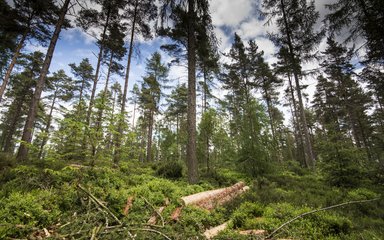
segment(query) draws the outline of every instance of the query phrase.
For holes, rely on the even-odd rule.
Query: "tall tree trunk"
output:
[[[3,80],[2,84],[0,88],[0,102],[1,102],[7,85],[13,69],[20,54],[20,52],[24,45],[26,39],[29,32],[29,29],[27,29],[23,34],[16,48],[10,64],[7,70]]]
[[[132,21],[131,31],[130,38],[130,43],[128,56],[128,60],[126,70],[124,88],[122,101],[121,114],[118,125],[118,133],[116,134],[115,149],[113,162],[117,165],[120,159],[121,149],[120,150],[121,144],[121,138],[123,134],[123,123],[125,114],[125,110],[127,98],[128,87],[128,83],[129,79],[131,62],[133,51],[133,47],[135,31],[136,24],[137,20],[138,2],[140,0],[136,0],[135,3],[134,11],[134,15]]]
[[[99,50],[97,65],[96,69],[95,76],[92,89],[91,96],[88,109],[87,114],[86,122],[87,126],[90,126],[90,118],[94,102],[95,95],[97,87],[97,82],[98,84],[100,70],[102,58],[103,58],[104,42],[106,36],[106,32],[108,27],[110,17],[111,7],[109,7],[107,12],[106,21],[103,30],[100,47]]]
[[[38,159],[42,159],[41,158],[43,154],[43,151],[44,147],[46,144],[49,138],[48,136],[49,132],[49,129],[51,125],[52,121],[52,117],[54,108],[56,101],[57,95],[57,91],[55,91],[52,102],[49,113],[47,120],[47,122],[46,126],[44,130],[44,135],[40,147],[38,155]]]
[[[208,76],[206,68],[204,66],[203,73],[204,82],[203,85],[203,97],[202,116],[207,110],[207,96],[208,92],[207,79]],[[209,142],[209,138],[208,134],[206,134],[205,139],[205,158],[207,170],[207,172],[210,172],[210,153],[209,149],[210,147]]]
[[[14,149],[10,149],[12,148],[12,139],[17,129],[17,126],[19,121],[21,117],[23,112],[22,109],[23,102],[25,101],[23,96],[23,98],[18,101],[17,100],[17,104],[15,112],[16,113],[14,117],[12,119],[9,129],[6,130],[4,139],[3,150],[5,152],[13,152]]]
[[[56,25],[54,33],[52,37],[40,74],[31,103],[21,140],[21,142],[17,156],[18,161],[26,160],[29,150],[28,146],[31,142],[32,138],[32,134],[33,128],[37,113],[39,101],[40,101],[41,94],[45,85],[45,81],[50,65],[53,55],[58,38],[61,31],[62,26],[64,22],[67,11],[71,0],[65,0],[63,7],[62,7],[58,21]]]
[[[105,107],[107,94],[110,76],[111,72],[111,68],[113,61],[113,53],[111,53],[108,70],[106,78],[106,80],[102,97],[101,109],[99,111],[96,124],[96,134],[98,135],[97,138],[100,139],[103,137],[102,134],[101,129],[103,117],[103,115]],[[95,156],[97,151],[96,146],[94,145],[92,145],[92,156]],[[91,161],[94,161],[94,157],[93,160]]]
[[[296,63],[294,50],[291,37],[291,33],[288,24],[284,2],[284,0],[280,0],[281,4],[287,39],[287,41],[291,63],[293,67],[293,74],[295,82],[299,106],[299,113],[301,126],[302,128],[305,146],[304,145],[305,153],[305,158],[308,163],[310,167],[315,167],[315,159],[313,153],[312,145],[306,119],[303,102],[301,90],[301,86],[299,80],[299,71],[298,67]]]
[[[300,127],[298,110],[297,109],[297,105],[294,93],[294,89],[293,87],[290,73],[288,73],[288,75],[289,89],[292,101],[293,109],[291,109],[295,131],[295,139],[297,150],[297,156],[303,167],[304,166],[309,167],[309,163],[307,161],[305,157],[304,146],[303,135],[301,127]]]
[[[188,99],[187,122],[188,135],[187,148],[187,157],[186,155],[188,170],[188,179],[189,183],[193,184],[198,182],[198,166],[196,152],[196,49],[195,26],[195,0],[188,0],[188,44],[187,48],[188,56]]]
[[[272,135],[273,140],[277,139],[276,138],[276,135],[274,123],[273,117],[272,110],[271,98],[269,93],[267,89],[265,87],[264,89],[265,99],[267,104],[267,108],[269,119]]]
[[[152,139],[153,125],[153,121],[154,115],[153,117],[153,112],[154,111],[150,110],[148,122],[148,126],[147,141],[146,158],[147,162],[150,162],[152,159]]]

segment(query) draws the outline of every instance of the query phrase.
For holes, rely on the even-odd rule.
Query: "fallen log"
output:
[[[129,196],[127,199],[127,201],[123,211],[123,215],[127,216],[131,207],[132,207],[134,198],[133,196]]]
[[[202,234],[208,239],[211,239],[218,235],[220,232],[226,229],[229,223],[229,221],[226,222],[220,225],[207,230]]]
[[[187,196],[181,198],[182,202],[184,206],[192,205],[200,207],[205,209],[210,210],[214,209],[217,205],[221,205],[230,201],[245,191],[249,190],[249,186],[245,186],[245,182],[239,182],[232,186],[224,188],[218,189],[202,192]]]
[[[243,230],[238,232],[240,233],[238,234],[242,235],[246,235],[259,236],[263,236],[267,234],[267,231],[265,230]]]

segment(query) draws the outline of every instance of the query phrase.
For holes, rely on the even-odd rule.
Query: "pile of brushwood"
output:
[[[358,188],[338,188],[327,185],[320,174],[302,171],[298,172],[286,166],[273,174],[255,179],[250,178],[234,170],[220,169],[205,174],[198,185],[189,185],[184,178],[185,174],[164,175],[157,165],[146,165],[136,162],[123,162],[118,169],[103,163],[93,167],[83,164],[52,163],[2,164],[0,172],[0,239],[188,239],[326,239],[384,239],[384,202],[380,197],[383,187],[368,183]],[[218,192],[220,198],[208,197],[205,201],[215,201],[208,204],[189,204],[185,201],[195,201],[196,197],[185,197],[205,191]],[[230,195],[226,201],[221,202],[218,200]],[[226,194],[214,189],[223,188]],[[243,189],[246,184],[249,188]]]

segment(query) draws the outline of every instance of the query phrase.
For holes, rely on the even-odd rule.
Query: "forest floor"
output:
[[[44,163],[15,164],[10,161],[0,160],[0,239],[183,239],[205,239],[203,233],[208,229],[228,222],[227,228],[213,239],[264,239],[282,224],[299,215],[314,210],[346,202],[379,199],[371,202],[348,204],[340,207],[313,213],[300,218],[283,227],[273,235],[273,239],[384,239],[384,201],[380,196],[384,188],[370,183],[358,188],[338,188],[328,186],[320,175],[294,166],[286,166],[273,174],[252,179],[236,171],[227,169],[218,169],[209,173],[203,173],[198,185],[189,185],[183,176],[172,175],[172,169],[168,167],[168,172],[154,164],[146,164],[121,162],[119,169],[102,163],[94,167],[84,166],[80,164]],[[184,207],[179,216],[175,216],[175,209],[183,205],[180,198],[195,193],[230,186],[239,181],[244,181],[251,189],[224,206],[219,206],[210,211],[191,206]],[[242,235],[242,230],[264,230],[262,235]]]

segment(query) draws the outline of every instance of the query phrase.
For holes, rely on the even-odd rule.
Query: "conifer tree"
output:
[[[287,49],[287,65],[293,77],[295,85],[295,89],[298,100],[298,121],[302,136],[304,145],[305,164],[309,167],[315,167],[315,159],[306,119],[303,99],[302,88],[300,81],[303,76],[301,69],[301,64],[312,59],[314,48],[320,43],[323,33],[322,31],[314,31],[314,26],[320,14],[315,9],[314,1],[298,0],[264,0],[263,4],[264,8],[268,11],[267,15],[276,18],[276,22],[279,30],[279,32],[274,34],[270,34],[272,39],[277,46],[281,46]]]
[[[65,74],[64,70],[60,70],[56,72],[51,76],[47,80],[47,87],[51,93],[45,98],[50,100],[49,109],[47,117],[45,121],[45,127],[44,127],[42,140],[40,146],[39,145],[38,159],[41,159],[43,155],[44,147],[47,143],[49,139],[49,134],[53,119],[53,112],[56,108],[57,103],[61,101],[66,101],[71,100],[73,93],[72,79]]]
[[[11,89],[6,94],[11,101],[8,107],[7,113],[3,115],[2,128],[1,145],[4,152],[14,152],[15,141],[16,137],[19,137],[20,130],[27,114],[29,105],[33,94],[33,89],[36,85],[37,78],[40,71],[43,60],[43,53],[39,52],[35,52],[27,55],[22,54],[18,59],[18,64],[23,67],[23,72],[11,76],[12,82],[10,83]]]
[[[358,39],[362,37],[365,38],[368,51],[368,55],[367,60],[380,61],[381,63],[384,59],[384,39],[383,35],[384,29],[384,14],[382,10],[384,7],[384,2],[380,0],[339,0],[334,3],[329,4],[325,6],[331,11],[327,16],[325,20],[328,24],[331,32],[338,33],[345,29],[349,30],[346,40],[349,41]]]
[[[141,88],[141,92],[139,98],[139,103],[144,111],[144,117],[147,121],[147,141],[146,158],[147,162],[152,161],[152,146],[153,130],[155,115],[159,110],[160,99],[162,94],[161,90],[163,85],[166,80],[168,73],[168,69],[166,65],[161,62],[161,56],[157,51],[147,60],[146,67],[146,75],[143,79],[143,82]]]
[[[124,123],[126,111],[127,96],[128,90],[128,84],[130,73],[131,63],[133,54],[133,50],[135,39],[141,36],[146,39],[151,38],[151,29],[150,24],[157,16],[157,8],[154,1],[150,0],[132,0],[134,1],[129,1],[124,14],[125,19],[129,22],[129,29],[130,27],[129,37],[128,58],[125,72],[123,92],[122,98],[122,102],[120,114],[120,118],[118,124],[118,134],[116,134],[115,145],[114,159],[113,160],[116,165],[120,159],[122,139],[124,130]]]
[[[61,8],[58,20],[57,20],[54,32],[51,38],[50,42],[40,74],[40,76],[37,82],[33,98],[32,99],[25,126],[24,128],[20,146],[18,151],[17,160],[26,160],[28,153],[28,147],[27,145],[31,143],[32,139],[32,133],[33,127],[36,117],[38,107],[42,91],[45,85],[45,81],[51,62],[52,58],[61,30],[65,23],[65,17],[67,12],[69,8],[70,0],[65,0]]]
[[[14,5],[13,14],[10,16],[16,16],[16,20],[18,24],[14,30],[15,30],[21,33],[15,49],[14,50],[12,59],[5,74],[0,90],[0,103],[9,80],[10,76],[22,49],[24,46],[26,41],[30,39],[34,39],[43,44],[45,44],[50,38],[52,33],[50,28],[58,22],[58,17],[60,10],[53,0],[13,0]],[[69,26],[68,22],[63,19],[62,26],[66,27]]]

